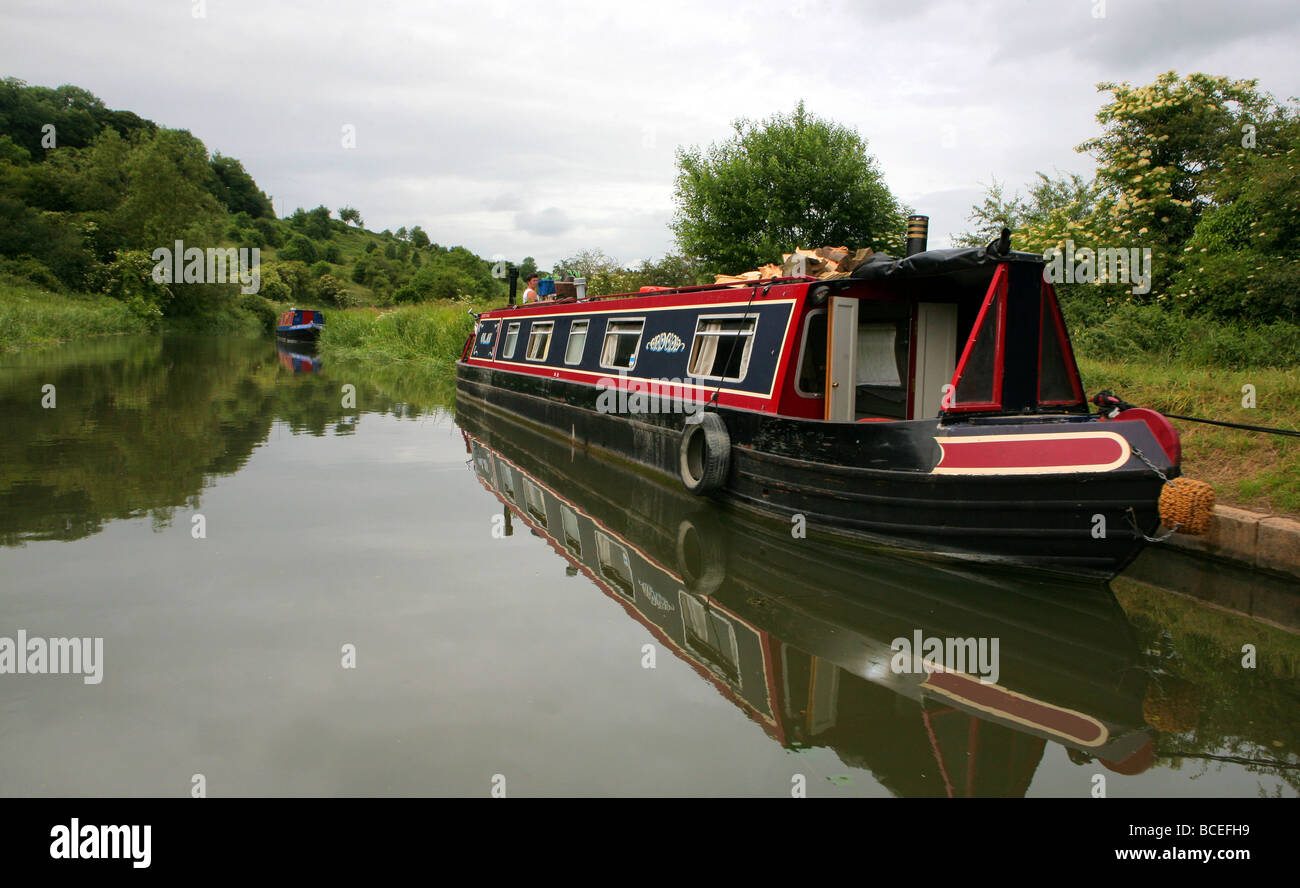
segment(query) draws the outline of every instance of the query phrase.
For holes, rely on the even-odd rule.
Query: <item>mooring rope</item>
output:
[[[1300,437],[1300,431],[1244,424],[1171,414],[1161,411],[1166,418],[1239,429],[1287,436]],[[1118,397],[1108,390],[1104,390],[1092,398],[1092,403],[1098,406],[1104,412],[1111,416],[1118,412],[1134,408],[1135,406]]]

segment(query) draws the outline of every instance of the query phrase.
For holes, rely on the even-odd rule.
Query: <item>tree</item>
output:
[[[298,261],[309,264],[319,261],[319,254],[315,242],[303,235],[295,235],[286,246],[279,250],[278,258],[288,261]]]
[[[409,233],[410,240],[413,246],[417,248],[427,248],[430,244],[430,240],[428,236],[421,227],[417,225],[412,228]]]
[[[735,120],[733,138],[704,151],[695,146],[677,150],[676,217],[672,226],[683,254],[700,261],[707,272],[737,272],[774,260],[800,246],[846,245],[900,253],[904,236],[904,210],[885,184],[864,139],[855,131],[809,114],[801,101],[790,115],[778,114],[761,123]]]
[[[149,249],[168,244],[188,233],[210,229],[220,218],[221,209],[205,184],[210,172],[206,150],[201,142],[187,132],[163,129],[132,150],[126,162],[127,195],[116,214],[116,220],[122,227],[127,246]]]
[[[333,228],[329,209],[321,205],[308,212],[303,230],[306,235],[316,240],[327,240],[331,237]]]
[[[534,257],[528,256],[523,259],[519,266],[519,279],[526,281],[531,275],[536,273],[538,269]]]
[[[338,210],[338,217],[345,223],[350,223],[359,228],[363,228],[363,222],[360,214],[357,209],[350,207],[343,207]]]
[[[252,218],[273,217],[273,210],[269,200],[246,171],[238,159],[230,157],[225,157],[218,153],[211,159],[211,166],[216,178],[214,194],[231,213],[245,212]]]
[[[1297,114],[1257,89],[1256,82],[1196,73],[1180,78],[1171,70],[1145,86],[1102,82],[1097,89],[1111,96],[1096,114],[1103,132],[1075,149],[1092,155],[1098,166],[1091,182],[1078,175],[1052,178],[1041,173],[1028,198],[1007,198],[996,180],[980,206],[971,207],[975,230],[958,239],[966,244],[985,243],[1000,220],[1014,221],[1013,244],[1037,252],[1074,242],[1076,248],[1149,249],[1151,253],[1150,293],[1135,294],[1129,283],[1106,281],[1091,289],[1091,298],[1110,304],[1150,299],[1196,311],[1210,310],[1224,317],[1249,311],[1256,320],[1294,316],[1298,250],[1284,232],[1295,231],[1297,221],[1290,213],[1295,184]]]

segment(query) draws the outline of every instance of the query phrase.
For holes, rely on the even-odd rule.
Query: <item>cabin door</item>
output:
[[[824,419],[851,422],[855,420],[857,364],[858,299],[833,296],[829,301],[827,375]]]
[[[922,303],[917,306],[914,414],[911,419],[928,419],[938,417],[944,395],[944,386],[952,382],[957,356],[957,305],[952,303]]]

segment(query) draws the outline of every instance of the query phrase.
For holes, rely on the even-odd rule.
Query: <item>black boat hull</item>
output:
[[[714,495],[719,502],[788,529],[801,520],[808,534],[826,533],[937,556],[984,562],[1004,562],[1046,571],[1107,577],[1124,569],[1160,525],[1156,504],[1163,481],[1135,458],[1118,471],[1039,474],[935,474],[938,421],[848,424],[790,419],[719,406],[731,440],[731,463],[724,487]],[[685,415],[669,413],[629,415],[599,411],[594,387],[461,363],[457,364],[458,398],[474,402],[486,411],[565,440],[572,446],[596,450],[671,479],[679,478],[679,448]],[[1028,418],[1009,418],[966,430],[1007,435],[1052,431],[1064,425]],[[1159,444],[1142,423],[1109,423],[1144,453],[1160,454]],[[1101,425],[1080,416],[1077,427],[1091,430]]]

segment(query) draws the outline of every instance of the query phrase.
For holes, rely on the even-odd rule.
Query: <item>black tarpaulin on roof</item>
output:
[[[1007,262],[1043,262],[1042,258],[1035,254],[1013,251],[1001,253],[996,250],[996,242],[985,247],[931,250],[900,259],[884,254],[876,254],[850,274],[850,279],[875,281],[948,275],[971,276],[972,270],[977,277],[981,271],[990,276],[996,264]]]

